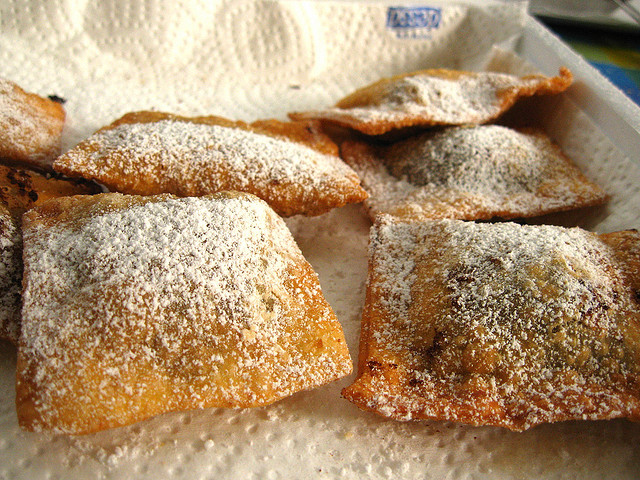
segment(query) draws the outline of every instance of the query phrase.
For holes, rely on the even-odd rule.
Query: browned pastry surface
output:
[[[23,224],[24,246],[24,298],[22,332],[18,351],[17,408],[20,425],[27,430],[45,430],[78,434],[129,424],[163,412],[206,407],[251,407],[269,404],[302,389],[311,389],[350,373],[352,365],[340,324],[323,296],[316,273],[302,255],[281,217],[255,196],[242,193],[223,193],[201,197],[178,198],[168,195],[141,197],[111,193],[54,199],[25,213]]]
[[[356,170],[370,197],[364,201],[371,218],[382,212],[405,218],[420,219],[454,218],[461,219],[489,219],[495,217],[506,219],[537,216],[548,213],[602,204],[608,199],[603,189],[586,178],[574,164],[542,131],[530,129],[515,130],[495,124],[463,127],[449,127],[428,132],[384,146],[376,146],[360,141],[345,141],[341,147],[343,159]]]
[[[106,185],[111,190],[123,193],[144,195],[170,193],[181,196],[199,196],[227,190],[236,190],[254,194],[266,201],[281,215],[288,216],[296,214],[317,215],[336,207],[362,201],[366,196],[357,176],[338,156],[338,147],[311,122],[282,122],[275,120],[263,120],[249,124],[213,116],[188,118],[161,112],[133,112],[103,128],[57,159],[53,168],[71,177],[84,177]]]
[[[495,119],[510,108],[520,98],[535,95],[546,95],[559,93],[567,89],[573,81],[572,73],[566,68],[561,68],[558,76],[548,77],[541,75],[519,76],[495,72],[472,72],[441,69],[424,70],[382,79],[370,85],[357,90],[341,100],[333,107],[322,110],[290,113],[290,118],[298,120],[320,120],[351,128],[369,135],[380,135],[393,130],[418,126],[482,124]]]
[[[19,220],[15,218],[4,204],[0,202],[0,339],[6,339],[17,344],[20,327],[20,323],[22,264],[22,240]]]
[[[451,420],[474,425],[495,425],[518,431],[543,423],[567,420],[626,418],[640,420],[640,237],[637,230],[598,235],[576,228],[568,229],[552,226],[523,226],[511,223],[483,224],[453,220],[406,222],[381,214],[371,233],[368,289],[363,317],[357,380],[343,391],[345,397],[364,409],[400,420],[417,419]]]
[[[101,189],[96,185],[89,182],[60,178],[39,173],[29,169],[0,165],[0,201],[8,206],[13,215],[19,218],[25,212],[35,206],[57,197],[79,195],[85,195],[99,193]]]
[[[66,113],[61,104],[33,93],[26,92],[13,82],[0,78],[0,158],[24,164],[41,169],[50,170],[52,161],[60,152],[60,139],[64,125]]]
[[[7,339],[16,344],[19,336],[22,280],[22,256],[21,217],[27,210],[52,198],[63,196],[98,193],[98,187],[85,182],[79,183],[75,181],[53,178],[30,170],[0,165],[0,204],[2,208],[0,224],[0,236],[2,236],[0,275],[0,339]]]

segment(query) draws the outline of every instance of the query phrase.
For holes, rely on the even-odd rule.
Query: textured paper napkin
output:
[[[64,97],[68,120],[63,139],[65,150],[129,110],[156,109],[187,115],[215,114],[248,121],[266,117],[286,118],[286,112],[328,106],[355,88],[389,75],[428,67],[487,68],[522,73],[536,69],[517,54],[520,35],[526,23],[526,2],[425,2],[439,17],[405,28],[390,20],[390,8],[403,5],[388,2],[270,1],[225,0],[61,2],[4,0],[0,6],[0,74],[39,94]],[[81,478],[261,479],[356,478],[636,478],[639,466],[640,426],[624,421],[566,423],[542,426],[521,434],[490,427],[475,428],[444,422],[400,423],[364,413],[340,397],[340,389],[350,383],[351,377],[313,391],[300,393],[268,407],[245,410],[216,409],[168,414],[125,428],[79,437],[26,433],[18,429],[14,406],[15,350],[4,343],[0,347],[0,479]],[[614,197],[607,208],[548,219],[557,223],[578,224],[599,231],[639,227],[639,161],[625,157],[567,95],[544,103],[534,102],[527,114],[550,133],[594,180],[602,184]],[[306,256],[319,273],[324,292],[342,324],[355,362],[366,273],[366,250],[370,223],[359,206],[349,206],[312,219],[294,218],[287,221]]]

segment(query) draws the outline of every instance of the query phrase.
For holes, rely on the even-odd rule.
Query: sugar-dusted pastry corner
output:
[[[285,122],[274,120],[261,120],[250,124],[218,117],[185,117],[167,113],[142,111],[129,113],[99,130],[55,161],[54,169],[68,176],[94,180],[117,192],[144,195],[167,193],[183,196],[199,196],[229,190],[248,192],[260,197],[282,216],[302,215],[318,215],[347,204],[361,202],[367,195],[354,171],[339,158],[337,146],[311,122]]]
[[[342,157],[356,171],[370,196],[364,202],[371,219],[382,213],[417,220],[448,218],[471,220],[498,218],[507,219],[530,217],[561,211],[600,205],[607,201],[608,195],[601,187],[585,177],[581,171],[543,131],[535,129],[514,129],[498,125],[478,125],[430,130],[390,144],[378,145],[369,142],[349,140],[340,145]]]
[[[381,135],[391,131],[405,128],[444,125],[484,124],[497,118],[512,107],[519,98],[537,95],[549,95],[563,92],[573,83],[573,76],[569,69],[562,67],[557,76],[532,75],[524,76],[489,71],[473,72],[443,69],[428,69],[382,79],[372,84],[359,89],[342,99],[333,107],[313,111],[289,113],[290,118],[297,120],[318,120],[354,129],[369,135]]]
[[[81,434],[129,424],[166,411],[212,407],[251,407],[269,404],[304,389],[314,388],[351,373],[352,366],[342,329],[321,291],[317,276],[295,243],[283,220],[255,195],[230,192],[201,197],[178,198],[168,195],[140,197],[112,193],[54,199],[29,211],[24,217],[24,285],[22,329],[17,360],[17,408],[19,423],[23,429]]]
[[[22,251],[21,218],[25,211],[52,198],[63,196],[99,193],[99,188],[87,182],[78,182],[73,180],[56,178],[46,174],[42,174],[29,169],[0,165],[0,235],[0,254],[2,258],[0,266],[0,332],[0,339],[6,339],[17,344],[20,328],[20,317],[22,281]]]
[[[640,419],[640,234],[635,230],[599,235],[579,229],[550,226],[524,226],[512,223],[489,224],[451,220],[407,222],[381,214],[371,232],[368,288],[363,318],[357,380],[342,391],[345,397],[363,409],[400,420],[419,419],[449,420],[474,425],[492,425],[520,431],[545,423],[569,420]]]
[[[53,160],[60,152],[60,143],[66,115],[64,108],[59,102],[26,91],[16,84],[8,80],[0,78],[0,159],[28,165],[37,169],[51,170],[51,164]]]

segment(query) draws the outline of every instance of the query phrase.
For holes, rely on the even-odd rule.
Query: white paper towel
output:
[[[400,29],[388,24],[389,7],[405,3],[325,1],[192,0],[88,1],[4,0],[0,6],[0,74],[39,94],[65,97],[68,120],[63,139],[65,150],[129,110],[154,109],[187,115],[216,114],[234,119],[285,118],[287,112],[328,106],[355,88],[388,75],[429,67],[478,68],[489,61],[491,68],[522,73],[536,68],[517,56],[520,36],[528,21],[524,2],[427,2],[424,6],[440,9],[439,22]],[[168,414],[128,427],[80,437],[26,433],[18,429],[14,406],[15,350],[6,344],[0,344],[0,479],[91,478],[250,479],[295,478],[636,478],[640,467],[640,426],[625,421],[564,423],[543,426],[518,434],[490,427],[475,428],[444,422],[400,423],[364,413],[340,397],[339,392],[352,378],[293,396],[269,407],[246,410],[217,409]],[[625,156],[568,95],[526,105],[525,114],[551,134],[592,178],[613,194],[611,204],[601,209],[554,216],[544,221],[581,225],[601,232],[640,226],[639,201],[640,161]],[[343,325],[354,361],[356,357],[366,272],[366,248],[370,224],[360,206],[349,206],[316,218],[294,218],[287,221],[306,256],[318,271],[324,292]]]

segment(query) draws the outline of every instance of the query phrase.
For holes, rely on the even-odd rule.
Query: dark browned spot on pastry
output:
[[[374,360],[369,360],[366,364],[367,368],[371,371],[371,373],[375,375],[384,372],[385,369],[397,369],[398,365],[394,363],[388,363],[384,366],[381,362]]]
[[[37,201],[38,197],[37,192],[33,188],[32,181],[29,175],[20,170],[12,169],[8,171],[6,178],[11,184],[16,186],[20,196],[26,197],[33,202]],[[8,192],[3,188],[2,193],[3,200],[7,200],[5,198]]]
[[[427,348],[423,349],[423,353],[424,357],[428,358],[432,358],[438,354],[442,349],[445,338],[445,333],[436,330],[433,340],[432,344]]]
[[[28,175],[21,171],[12,169],[7,173],[7,178],[9,182],[17,186],[22,189],[26,187],[30,183]]]
[[[475,277],[473,269],[465,266],[460,265],[451,269],[447,275],[449,282],[454,282],[459,284],[464,283],[469,283],[474,281]]]
[[[503,265],[503,261],[502,258],[498,257],[490,256],[488,257],[487,258],[489,262],[489,263],[500,266]]]
[[[62,104],[66,103],[66,99],[57,95],[53,94],[48,96],[49,99],[57,103]]]
[[[7,203],[8,190],[10,190],[6,187],[1,187],[0,190],[0,200],[4,202],[5,203]]]
[[[382,370],[382,365],[380,362],[373,360],[369,360],[366,364],[369,370],[374,374],[380,373]]]
[[[412,387],[416,387],[420,386],[424,383],[424,381],[414,377],[409,379],[409,385]]]
[[[264,302],[265,308],[268,312],[272,312],[274,311],[274,307],[276,300],[276,299],[272,297],[268,297]]]

